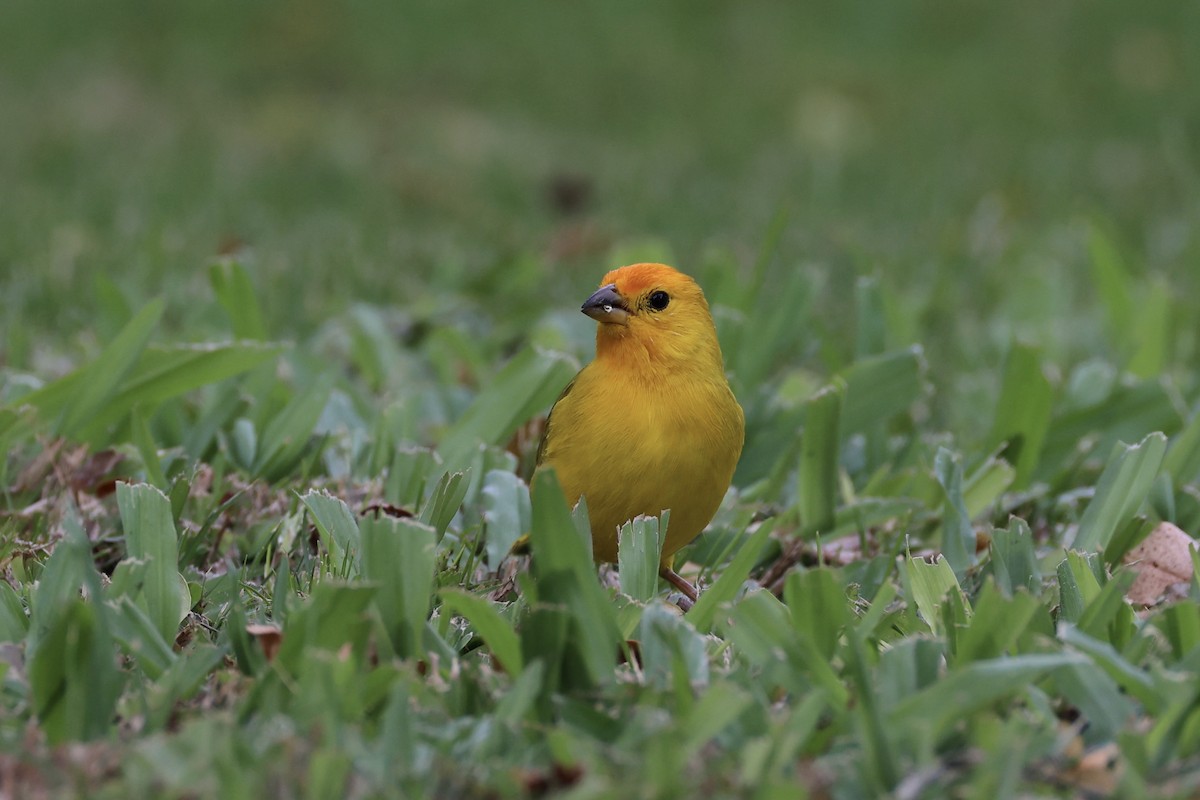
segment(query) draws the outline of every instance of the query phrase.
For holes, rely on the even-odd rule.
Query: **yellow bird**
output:
[[[697,590],[673,570],[674,554],[695,538],[712,519],[730,483],[744,443],[744,415],[728,384],[714,324],[701,288],[688,276],[664,264],[642,263],[622,267],[605,274],[600,287],[583,303],[581,311],[598,322],[595,359],[580,371],[552,408],[537,463],[553,467],[570,505],[585,497],[590,518],[594,556],[597,561],[616,562],[619,526],[639,515],[657,516],[670,509],[667,537],[663,544],[660,574],[694,601]]]

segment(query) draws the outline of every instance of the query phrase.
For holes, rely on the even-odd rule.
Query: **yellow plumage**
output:
[[[598,321],[595,359],[582,369],[553,407],[538,463],[553,466],[570,504],[585,496],[591,523],[594,557],[599,561],[616,561],[618,526],[638,515],[655,515],[670,509],[667,538],[663,547],[664,578],[679,580],[670,569],[674,554],[698,535],[714,515],[732,478],[744,441],[744,415],[727,382],[714,324],[702,291],[691,278],[664,264],[634,264],[609,272],[581,310]]]

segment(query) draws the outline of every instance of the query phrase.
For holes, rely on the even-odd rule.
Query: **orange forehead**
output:
[[[607,273],[601,281],[601,286],[615,284],[618,292],[625,297],[635,297],[651,289],[659,287],[669,287],[692,283],[692,279],[670,266],[656,263],[639,263],[618,268]]]

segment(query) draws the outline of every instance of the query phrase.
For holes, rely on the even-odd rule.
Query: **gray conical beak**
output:
[[[581,311],[598,322],[609,324],[627,324],[629,313],[628,307],[616,288],[615,284],[610,284],[600,288],[589,297],[581,307]]]

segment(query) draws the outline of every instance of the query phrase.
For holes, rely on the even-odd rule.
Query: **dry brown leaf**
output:
[[[360,516],[374,515],[377,519],[380,515],[396,518],[412,518],[415,516],[412,511],[403,507],[381,500],[373,500],[366,505],[361,511]]]
[[[34,460],[27,465],[19,474],[15,482],[9,489],[12,493],[19,493],[30,489],[37,485],[42,483],[51,472],[54,464],[64,446],[64,440],[58,439],[47,443]]]
[[[116,483],[113,473],[116,468],[124,459],[124,454],[114,450],[105,450],[88,456],[72,470],[68,477],[70,487],[77,492],[85,492],[101,496],[105,496],[115,491]]]
[[[245,631],[258,641],[268,662],[272,661],[280,649],[282,641],[282,631],[278,626],[266,624],[248,624]]]
[[[1115,743],[1108,743],[1085,753],[1074,766],[1066,770],[1063,777],[1068,784],[1089,792],[1110,797],[1115,790],[1123,770],[1119,748]]]
[[[1125,597],[1132,603],[1145,606],[1157,604],[1169,592],[1178,593],[1178,584],[1184,584],[1183,591],[1186,595],[1186,585],[1192,580],[1193,566],[1190,548],[1197,545],[1196,541],[1181,529],[1169,522],[1162,522],[1136,547],[1125,556],[1124,561],[1138,575]]]

